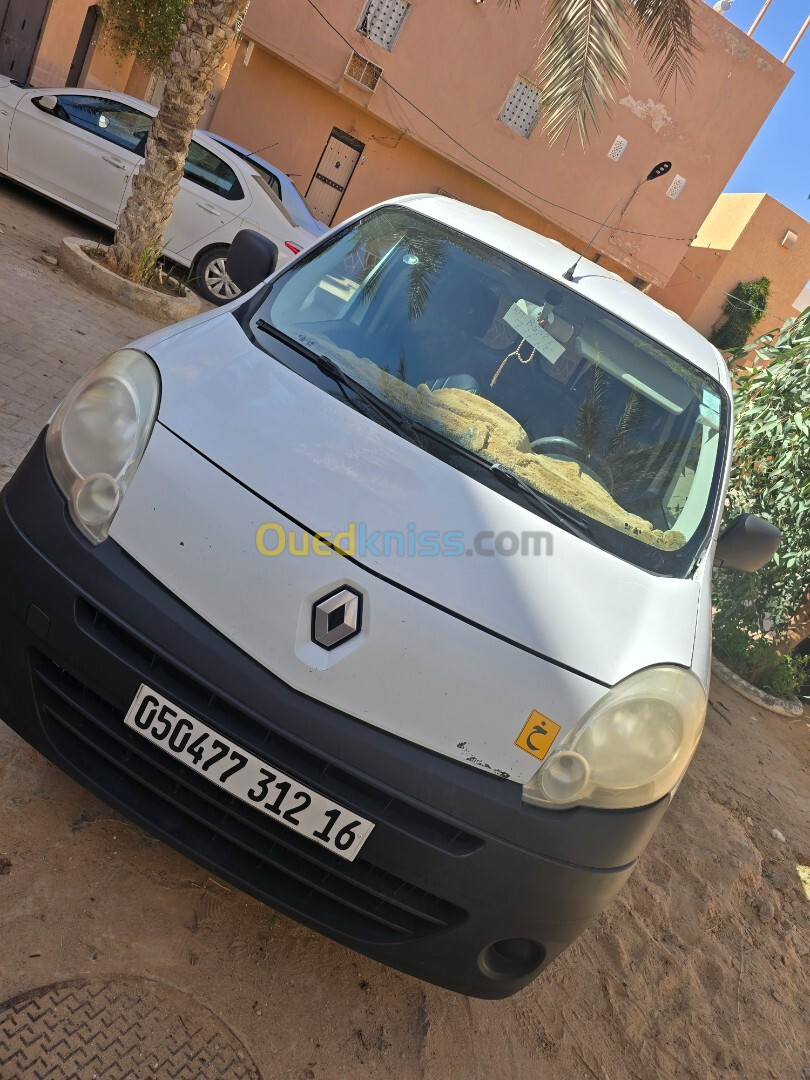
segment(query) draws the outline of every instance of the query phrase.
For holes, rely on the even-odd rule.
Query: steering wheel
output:
[[[533,451],[553,458],[574,460],[581,467],[584,472],[608,490],[612,489],[614,478],[610,467],[605,460],[598,455],[588,452],[571,439],[561,436],[548,436],[533,440],[530,444]]]

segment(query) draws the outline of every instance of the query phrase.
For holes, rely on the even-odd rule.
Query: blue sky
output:
[[[807,219],[810,215],[810,74],[810,30],[808,30],[788,63],[794,75],[725,190],[733,192],[767,192]],[[781,60],[810,11],[810,0],[773,0],[753,38]],[[747,32],[765,0],[735,0],[726,17]]]

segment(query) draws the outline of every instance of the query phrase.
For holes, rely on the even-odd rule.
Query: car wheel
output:
[[[218,247],[205,252],[199,259],[196,265],[195,281],[197,290],[204,299],[215,305],[222,306],[239,296],[242,292],[233,282],[227,274],[226,263],[228,247]]]

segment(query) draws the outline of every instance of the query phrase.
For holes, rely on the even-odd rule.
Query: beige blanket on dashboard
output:
[[[424,384],[414,388],[382,369],[372,361],[330,346],[330,352],[336,353],[342,368],[365,386],[387,400],[406,416],[454,439],[462,445],[491,461],[503,465],[541,493],[546,494],[593,519],[630,534],[653,547],[665,550],[678,550],[686,541],[680,532],[657,530],[646,520],[623,509],[602,485],[582,471],[577,463],[548,457],[532,451],[527,434],[514,418],[488,399],[461,389],[449,388],[432,391]]]

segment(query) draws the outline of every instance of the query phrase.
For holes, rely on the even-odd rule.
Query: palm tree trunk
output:
[[[794,614],[788,622],[785,635],[779,645],[779,653],[789,653],[810,636],[810,589],[808,589]]]
[[[235,24],[250,0],[194,0],[187,8],[181,30],[167,66],[165,88],[158,113],[152,123],[147,141],[144,161],[134,176],[131,194],[120,218],[110,258],[111,267],[121,275],[135,281],[148,280],[162,251],[165,229],[171,217],[174,199],[178,190],[193,132],[201,116],[227,47],[235,35]]]

